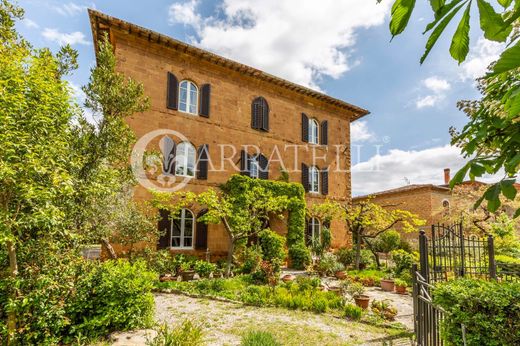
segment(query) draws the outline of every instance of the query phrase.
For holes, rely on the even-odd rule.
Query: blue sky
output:
[[[459,66],[449,56],[448,49],[453,27],[447,29],[449,35],[443,36],[423,66],[418,64],[426,39],[421,32],[432,16],[426,0],[419,0],[407,32],[391,41],[388,29],[390,2],[377,5],[375,0],[303,0],[255,0],[103,1],[38,1],[26,0],[18,2],[26,11],[25,19],[18,27],[21,33],[36,46],[47,46],[54,50],[64,43],[71,43],[79,52],[80,69],[69,79],[75,87],[85,84],[94,61],[92,38],[86,8],[92,8],[201,47],[301,84],[306,85],[372,111],[371,115],[353,124],[353,194],[362,194],[400,186],[406,183],[442,183],[444,167],[450,167],[454,172],[464,161],[457,149],[449,146],[449,126],[462,128],[467,118],[456,107],[457,100],[478,98],[474,81],[497,56],[501,46],[481,39],[478,24],[474,22],[471,39],[471,50],[467,62]]]

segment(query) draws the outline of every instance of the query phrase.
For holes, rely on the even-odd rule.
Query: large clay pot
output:
[[[395,289],[396,292],[400,294],[406,294],[407,288],[406,286],[396,286]]]
[[[365,310],[368,309],[370,297],[366,295],[360,295],[356,297],[354,297],[354,298],[356,305],[360,307]]]
[[[347,275],[345,271],[339,271],[335,272],[335,277],[340,280],[343,280],[347,278]]]
[[[191,270],[189,271],[184,271],[180,273],[182,278],[182,281],[189,281],[193,280],[195,273],[195,271]]]
[[[295,275],[289,274],[287,274],[283,276],[282,279],[283,282],[290,282],[295,280],[296,279]]]
[[[380,283],[381,287],[384,291],[393,292],[394,290],[394,280],[390,279],[382,279]]]

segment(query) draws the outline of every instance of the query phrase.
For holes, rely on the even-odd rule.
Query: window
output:
[[[309,143],[314,144],[318,144],[319,136],[319,124],[317,120],[313,119],[309,119]]]
[[[251,120],[251,128],[264,131],[269,131],[269,106],[266,100],[262,97],[257,97],[252,101]]]
[[[319,176],[320,174],[318,168],[315,166],[311,166],[309,169],[309,192],[315,193],[319,193]]]
[[[193,248],[193,235],[195,222],[193,213],[187,209],[181,209],[178,216],[172,219],[171,234],[172,239],[171,242],[171,246],[174,248]]]
[[[198,114],[198,108],[197,110],[198,100],[198,89],[196,85],[192,82],[185,80],[180,83],[179,90],[180,88],[179,99],[179,109],[180,111],[192,114]]]
[[[315,218],[311,218],[309,224],[310,230],[309,234],[311,237],[312,244],[320,243],[321,239],[321,225],[319,219]]]
[[[191,143],[187,142],[181,142],[177,148],[176,163],[176,167],[175,174],[179,176],[194,177],[195,173],[195,147]]]
[[[449,215],[450,211],[450,205],[449,201],[445,199],[445,200],[442,201],[442,205],[444,210],[443,211],[444,215]]]
[[[258,156],[256,155],[251,157],[249,162],[250,168],[249,166],[250,171],[249,171],[251,179],[252,178],[259,178],[259,163]]]

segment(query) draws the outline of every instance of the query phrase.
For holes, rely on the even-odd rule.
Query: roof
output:
[[[412,184],[397,188],[381,191],[373,193],[366,195],[353,197],[353,200],[365,199],[372,196],[376,196],[390,194],[398,193],[416,190],[427,188],[441,191],[446,192],[450,191],[450,188],[444,185],[424,184]]]
[[[289,90],[321,101],[349,111],[354,113],[353,121],[371,113],[367,110],[311,89],[272,75],[252,67],[234,61],[175,39],[100,12],[92,9],[88,9],[93,36],[95,49],[98,50],[97,42],[101,37],[102,32],[112,27],[125,31],[129,33],[148,40],[209,62],[249,76],[281,87]]]

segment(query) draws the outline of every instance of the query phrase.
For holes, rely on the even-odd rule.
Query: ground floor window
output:
[[[193,236],[194,232],[195,220],[193,213],[188,209],[181,209],[176,217],[172,218],[171,229],[171,239],[172,237],[171,246],[174,248],[193,248]]]
[[[321,224],[318,218],[311,218],[309,222],[309,228],[312,244],[317,244],[320,242],[321,238]]]

